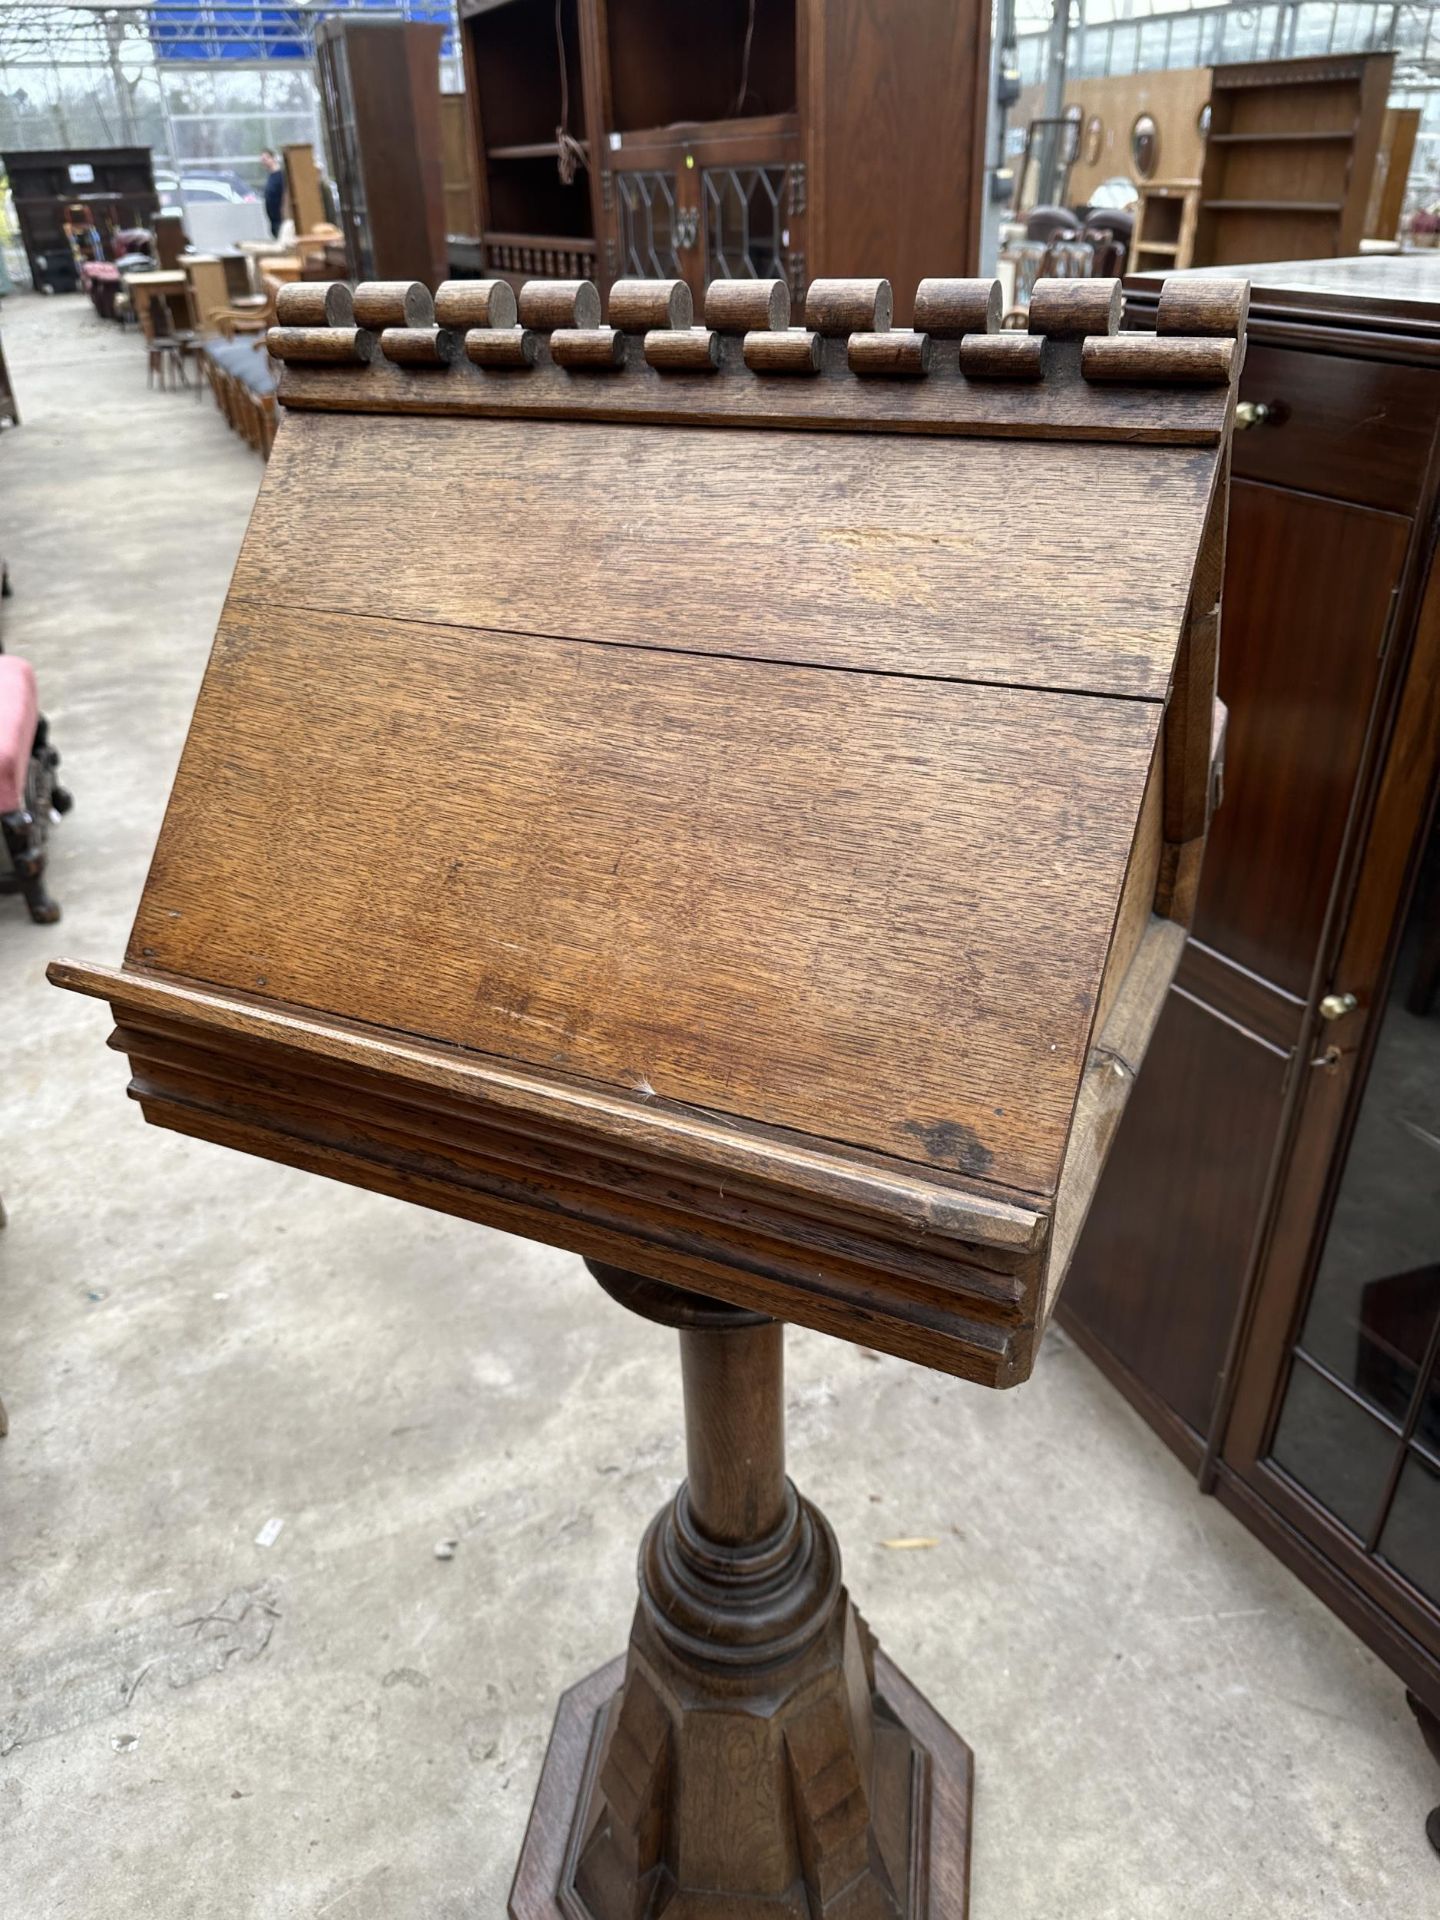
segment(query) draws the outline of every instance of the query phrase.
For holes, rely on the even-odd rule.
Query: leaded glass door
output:
[[[1440,835],[1431,829],[1380,1018],[1380,1027],[1282,1394],[1268,1455],[1272,1464],[1343,1527],[1359,1549],[1407,1583],[1440,1617]]]
[[[607,220],[606,269],[609,277],[683,278],[690,284],[699,314],[706,285],[714,278],[785,278],[798,310],[807,280],[805,244],[805,170],[799,159],[798,124],[792,114],[652,135],[612,135],[608,163],[601,173],[602,206]]]
[[[1327,968],[1309,1028],[1314,1042],[1297,1060],[1297,1115],[1243,1352],[1221,1467],[1330,1566],[1329,1601],[1372,1632],[1383,1618],[1388,1660],[1422,1698],[1440,1702],[1440,821],[1436,811],[1440,732],[1440,624],[1423,621],[1353,877],[1340,896],[1345,911],[1327,940]]]

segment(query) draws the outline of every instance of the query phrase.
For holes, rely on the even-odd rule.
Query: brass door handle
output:
[[[1359,1004],[1356,995],[1350,992],[1332,992],[1325,995],[1320,1001],[1318,1010],[1322,1019],[1328,1022],[1338,1020],[1355,1011]]]
[[[1245,430],[1261,426],[1272,420],[1276,410],[1266,402],[1241,401],[1236,404],[1235,415],[1235,426],[1237,430]]]

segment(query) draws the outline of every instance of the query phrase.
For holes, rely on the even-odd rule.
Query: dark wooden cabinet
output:
[[[1257,267],[1233,471],[1219,682],[1230,711],[1225,800],[1213,826],[1190,942],[1077,1252],[1060,1312],[1065,1324],[1185,1460],[1379,1652],[1433,1710],[1440,1705],[1440,851],[1433,836],[1440,693],[1440,264],[1412,256]],[[1158,286],[1142,276],[1128,284],[1131,325],[1152,320]]]
[[[919,278],[974,272],[978,258],[988,78],[989,10],[973,0],[913,0],[902,9],[873,0],[727,0],[686,8],[661,0],[559,0],[469,0],[460,0],[468,94],[474,116],[485,270],[520,282],[536,274],[583,274],[607,286],[618,277],[684,278],[698,297],[712,277],[784,277],[798,306],[811,278],[882,272],[893,280],[900,321]]]
[[[439,61],[443,30],[439,25],[394,23],[340,16],[325,19],[316,26],[316,71],[324,119],[327,157],[337,190],[350,280],[420,280],[433,287],[449,275],[440,120]]]
[[[38,291],[67,292],[79,286],[79,261],[111,258],[115,233],[131,227],[151,227],[159,208],[148,147],[33,150],[0,154],[14,203],[33,284]]]

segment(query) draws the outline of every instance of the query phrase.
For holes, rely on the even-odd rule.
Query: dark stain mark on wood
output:
[[[928,1123],[912,1121],[904,1124],[902,1131],[920,1141],[928,1158],[936,1164],[951,1167],[958,1171],[982,1175],[991,1167],[994,1157],[972,1128],[951,1120]]]

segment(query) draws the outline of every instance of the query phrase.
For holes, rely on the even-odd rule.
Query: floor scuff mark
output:
[[[0,1701],[0,1759],[19,1748],[124,1711],[141,1691],[163,1686],[182,1688],[227,1668],[233,1660],[252,1661],[264,1653],[279,1618],[276,1582],[268,1581],[253,1587],[240,1587],[197,1613],[192,1605],[131,1623],[103,1637],[36,1656],[12,1669]]]

